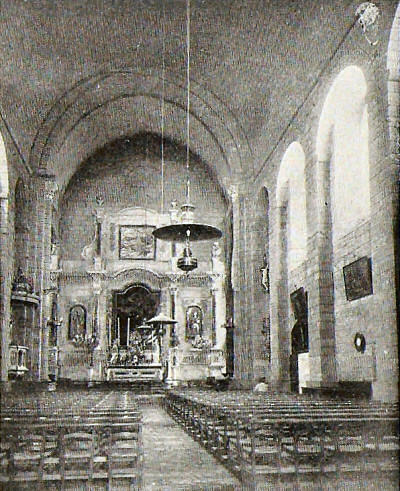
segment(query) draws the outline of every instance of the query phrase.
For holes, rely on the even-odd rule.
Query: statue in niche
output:
[[[214,242],[212,246],[211,253],[212,268],[214,272],[223,272],[224,268],[223,262],[221,260],[222,249],[221,248],[219,242]]]
[[[74,305],[76,306],[71,307],[69,315],[69,328],[68,335],[69,339],[73,339],[79,337],[85,338],[86,334],[86,310],[83,306],[79,305]]]
[[[170,219],[171,223],[177,223],[179,219],[178,214],[179,216],[179,211],[178,204],[176,200],[174,200],[171,202],[171,206],[169,210],[170,215]]]
[[[196,306],[191,306],[187,308],[186,317],[186,339],[194,339],[198,336],[202,336],[203,332],[202,320],[202,311],[200,307]]]
[[[217,259],[219,259],[220,256],[222,251],[221,250],[221,246],[220,248],[219,242],[214,242],[212,246],[212,252],[211,250],[212,256],[212,258]]]

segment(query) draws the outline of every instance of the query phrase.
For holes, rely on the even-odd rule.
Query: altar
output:
[[[164,371],[162,365],[158,364],[154,364],[150,365],[124,366],[108,366],[106,373],[106,380],[109,381],[134,382],[139,381],[162,381]]]
[[[162,343],[163,329],[156,325],[144,324],[136,327],[131,331],[130,326],[129,317],[127,324],[126,345],[120,346],[121,339],[120,335],[121,331],[120,319],[117,318],[117,328],[109,332],[109,347],[107,359],[106,378],[107,381],[122,381],[126,382],[145,381],[162,381],[164,372],[162,360]],[[112,340],[112,332],[115,332],[117,337]]]
[[[134,207],[113,212],[101,208],[97,210],[97,227],[95,232],[99,249],[91,256],[83,252],[79,272],[65,268],[52,272],[52,281],[59,286],[58,303],[58,316],[64,319],[58,340],[58,370],[60,379],[98,383],[105,381],[133,382],[138,381],[164,382],[169,385],[185,384],[189,381],[204,381],[209,378],[222,379],[226,371],[225,351],[226,325],[226,280],[221,246],[214,242],[210,251],[204,250],[196,271],[186,274],[176,268],[180,252],[161,240],[155,240],[152,234],[154,228],[168,222],[168,216],[161,216],[152,210]],[[152,325],[150,320],[164,315],[164,321]],[[165,322],[166,317],[174,322]]]

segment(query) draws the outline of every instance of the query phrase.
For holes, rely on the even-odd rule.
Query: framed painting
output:
[[[371,258],[363,257],[343,267],[344,282],[345,286],[346,297],[349,302],[363,297],[373,293]]]
[[[155,239],[152,233],[155,228],[156,227],[143,225],[121,225],[119,228],[119,258],[123,260],[155,260]]]

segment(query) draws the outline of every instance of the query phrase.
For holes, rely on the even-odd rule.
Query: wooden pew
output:
[[[399,448],[397,436],[398,432],[397,405],[368,404],[351,401],[330,401],[325,405],[320,401],[284,400],[281,406],[278,400],[268,401],[248,396],[237,397],[205,393],[195,392],[188,395],[184,393],[169,393],[165,403],[166,409],[175,414],[186,430],[236,472],[239,466],[242,481],[250,485],[265,478],[279,482],[306,479],[317,482],[327,476],[358,472],[395,472],[398,468],[395,463]]]
[[[139,488],[142,477],[142,442],[140,417],[120,418],[115,414],[112,418],[108,417],[93,418],[81,416],[78,423],[76,418],[60,418],[47,416],[36,422],[31,417],[27,419],[22,417],[16,421],[3,421],[1,427],[1,459],[0,482],[9,485],[30,481],[40,488],[40,482],[59,482],[62,489],[69,482],[86,480],[89,484],[95,481],[102,481],[110,487],[116,479],[129,479],[132,489]],[[118,460],[115,451],[124,452],[123,459]],[[123,470],[121,467],[122,460],[127,464]]]

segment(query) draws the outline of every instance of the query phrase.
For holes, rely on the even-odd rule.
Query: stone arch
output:
[[[356,224],[363,220],[368,220],[370,216],[370,188],[368,140],[368,111],[366,102],[367,86],[363,71],[355,65],[344,68],[335,79],[329,91],[323,107],[319,123],[317,139],[317,161],[329,163],[329,187],[332,227],[332,237],[334,242],[353,229]]]
[[[310,240],[309,254],[315,264],[309,276],[310,348],[310,362],[312,369],[312,379],[323,385],[328,386],[348,377],[352,377],[345,367],[349,366],[348,360],[353,354],[348,332],[352,327],[346,320],[346,316],[354,315],[355,306],[347,303],[343,286],[342,269],[343,263],[350,262],[346,253],[356,254],[357,244],[346,242],[346,238],[357,230],[357,234],[363,238],[363,254],[370,254],[370,179],[367,96],[367,83],[363,72],[358,66],[350,65],[343,69],[334,79],[324,103],[317,131],[316,148],[317,161],[314,168],[314,175],[316,194],[316,204],[313,218],[316,219],[318,233]],[[362,254],[359,248],[357,254]]]
[[[4,142],[1,133],[0,136],[0,198],[8,198],[9,192],[9,186],[8,167],[6,151]]]
[[[385,359],[379,359],[377,368],[378,376],[377,381],[373,389],[374,396],[383,400],[398,401],[398,377],[400,322],[400,191],[398,179],[400,168],[400,2],[397,7],[391,30],[388,46],[387,60],[388,80],[388,111],[387,115],[389,140],[389,151],[388,160],[393,171],[384,184],[386,190],[391,190],[386,199],[387,207],[387,216],[386,221],[388,231],[393,229],[393,244],[395,283],[395,299],[393,299],[393,286],[388,281],[383,287],[386,291],[381,292],[385,302],[392,305],[392,309],[396,312],[396,321],[391,332],[387,330],[384,337],[380,338],[378,348],[381,353],[385,353],[390,364],[389,370],[385,365]],[[379,372],[383,372],[383,382]],[[390,252],[386,254],[390,261]],[[397,330],[394,328],[397,323]],[[393,210],[389,210],[392,205]]]
[[[0,315],[1,347],[1,383],[7,383],[8,379],[8,360],[9,356],[8,351],[9,342],[10,305],[12,265],[12,258],[10,254],[9,231],[9,177],[8,164],[6,150],[3,138],[0,132],[0,252]]]
[[[79,82],[64,94],[50,109],[36,135],[30,154],[30,162],[32,166],[60,176],[60,187],[62,188],[81,162],[108,142],[123,137],[145,132],[161,133],[159,113],[161,100],[162,80],[161,74],[154,71],[150,74],[138,72],[128,68],[93,75]],[[211,166],[215,166],[216,173],[222,181],[229,180],[231,173],[240,173],[242,162],[251,162],[252,156],[245,134],[231,111],[227,108],[210,92],[192,80],[191,103],[192,136],[191,141],[192,150]],[[164,130],[165,137],[185,144],[185,89],[183,81],[170,72],[165,79],[165,108],[166,122]]]
[[[305,168],[305,156],[301,144],[297,142],[293,142],[288,148],[285,153],[279,171],[277,185],[277,207],[283,207],[287,201],[288,211],[288,255],[287,259],[289,271],[293,270],[301,264],[306,258],[307,231],[306,212]]]
[[[400,4],[398,4],[390,35],[389,43],[388,47],[387,66],[389,73],[390,78],[400,78],[400,55],[399,57],[400,49]]]
[[[289,295],[295,271],[303,264],[306,258],[307,244],[306,198],[305,183],[305,155],[300,142],[293,142],[287,149],[283,157],[279,170],[276,188],[276,211],[274,219],[275,223],[275,249],[276,277],[274,283],[274,301],[277,312],[277,324],[275,330],[271,334],[272,359],[278,361],[278,373],[273,374],[288,387],[289,383],[290,335],[290,314]]]
[[[159,291],[168,283],[168,279],[163,275],[153,271],[148,268],[132,268],[128,269],[125,269],[116,273],[114,277],[109,282],[109,289],[114,290],[125,291],[133,285],[145,285],[150,291],[154,292]]]

